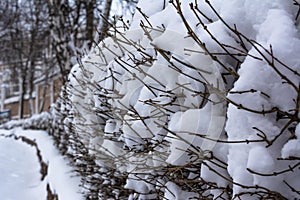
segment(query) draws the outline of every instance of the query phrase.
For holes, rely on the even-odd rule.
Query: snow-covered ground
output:
[[[48,183],[53,193],[57,193],[60,200],[79,200],[84,198],[80,191],[80,179],[74,173],[66,160],[61,156],[52,143],[52,140],[45,131],[15,129],[13,130],[0,130],[0,181],[0,192],[1,200],[42,200],[47,198],[47,192],[46,188]],[[24,137],[36,142],[42,159],[48,166],[48,172],[42,182],[42,175],[40,172],[41,168],[40,161],[37,155],[37,149],[33,146],[21,140]]]

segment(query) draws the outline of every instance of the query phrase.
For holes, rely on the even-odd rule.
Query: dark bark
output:
[[[100,24],[100,28],[99,33],[100,31],[99,40],[98,42],[102,41],[107,35],[107,32],[109,28],[109,24],[108,22],[111,9],[112,4],[112,0],[106,0],[105,3],[103,12],[101,16],[102,16],[101,22]]]
[[[94,40],[94,21],[95,17],[94,12],[96,5],[96,0],[88,0],[90,1],[86,1],[86,39],[88,42],[88,46],[90,49],[92,45]]]

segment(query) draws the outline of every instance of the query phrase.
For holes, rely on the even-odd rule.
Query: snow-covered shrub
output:
[[[0,126],[1,128],[6,129],[12,129],[17,127],[21,127],[24,129],[42,130],[46,130],[51,126],[50,124],[52,120],[52,116],[50,113],[46,112],[43,112],[39,114],[35,114],[29,118],[25,119],[17,120],[12,120]]]
[[[300,48],[297,1],[268,0],[262,1],[251,0],[221,1],[185,1],[173,0],[168,3],[164,0],[153,1],[141,0],[130,28],[124,31],[118,23],[111,31],[111,36],[102,42],[77,65],[71,71],[65,97],[67,102],[61,105],[66,134],[71,143],[65,151],[72,155],[77,166],[83,165],[81,172],[85,177],[83,185],[92,188],[93,194],[88,194],[90,199],[126,198],[133,199],[246,199],[286,199],[300,198],[299,143],[299,128],[300,82],[300,59],[298,55]]]

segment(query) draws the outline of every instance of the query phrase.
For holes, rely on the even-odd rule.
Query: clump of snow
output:
[[[197,193],[187,192],[183,192],[180,188],[180,187],[176,185],[177,184],[171,182],[167,182],[165,186],[167,188],[165,193],[164,196],[165,199],[172,199],[176,200],[187,199],[193,199],[199,197]]]
[[[295,132],[295,134],[296,138],[288,141],[284,146],[281,152],[281,154],[283,158],[296,157],[300,157],[300,144],[299,146],[300,138],[300,125],[297,125]]]

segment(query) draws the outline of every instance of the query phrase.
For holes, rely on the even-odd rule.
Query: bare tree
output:
[[[97,41],[97,42],[101,41],[107,36],[107,32],[110,26],[108,21],[109,19],[110,12],[112,4],[112,0],[106,0],[104,6],[103,11],[101,15],[102,17],[100,21],[99,36],[98,40]]]
[[[3,62],[9,67],[12,72],[11,75],[12,82],[19,83],[20,89],[19,117],[24,118],[24,99],[26,94],[28,94],[29,102],[30,114],[34,113],[33,99],[34,81],[38,74],[45,70],[45,65],[44,65],[46,57],[44,55],[47,48],[49,46],[48,39],[49,34],[47,22],[47,6],[40,0],[38,1],[9,1],[1,8],[5,9],[4,16],[5,18],[0,20],[3,22],[1,28],[5,29],[1,42],[4,48],[3,56],[1,60]]]

